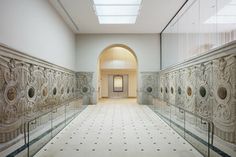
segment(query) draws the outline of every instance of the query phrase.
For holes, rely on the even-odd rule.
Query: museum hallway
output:
[[[236,157],[236,0],[0,0],[0,157],[172,157]]]
[[[164,122],[150,109],[145,105],[138,105],[135,99],[104,99],[97,105],[89,106],[68,125],[35,155],[37,157],[44,157],[48,156],[55,157],[64,157],[68,155],[71,157],[83,156],[84,157],[134,157],[165,157],[169,156],[182,157],[200,157],[202,155],[180,136],[169,126]]]

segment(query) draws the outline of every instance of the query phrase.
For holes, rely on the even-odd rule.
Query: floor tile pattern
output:
[[[47,156],[63,157],[67,156],[74,157],[119,157],[164,157],[201,157],[202,155],[165,123],[150,109],[146,106],[137,104],[134,100],[109,100],[100,102],[98,105],[93,105],[89,106],[64,129],[56,136],[35,155],[37,157],[49,157]]]

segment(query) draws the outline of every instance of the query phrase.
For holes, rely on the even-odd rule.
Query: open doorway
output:
[[[98,90],[99,99],[106,98],[136,98],[137,96],[137,59],[134,53],[131,49],[124,45],[112,45],[105,49],[101,54],[99,58],[98,65],[98,86],[99,92]]]

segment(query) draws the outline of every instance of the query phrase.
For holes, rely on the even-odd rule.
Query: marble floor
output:
[[[129,157],[133,156],[138,157],[165,157],[169,156],[174,157],[200,157],[202,155],[156,115],[151,109],[146,106],[137,104],[135,99],[111,99],[100,101],[98,105],[93,105],[89,106],[80,114],[75,119],[47,144],[34,156],[39,157],[64,157],[69,155],[71,157],[96,157]]]

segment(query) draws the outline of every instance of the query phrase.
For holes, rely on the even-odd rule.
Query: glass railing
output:
[[[158,101],[153,105],[147,105],[156,113],[169,125],[181,136],[198,150],[203,156],[208,157],[213,157],[221,156],[213,151],[212,149],[213,145],[214,129],[214,123],[209,120],[205,118],[195,114],[187,110],[180,106],[178,106],[168,103],[162,101]]]
[[[23,146],[19,149],[19,153],[17,153],[13,156],[26,157],[30,157],[34,155],[45,145],[55,136],[77,116],[81,111],[87,107],[87,105],[83,105],[79,102],[77,102],[81,100],[76,99],[75,101],[64,103],[63,105],[57,106],[52,107],[49,111],[42,114],[25,123],[24,128],[25,145]]]

